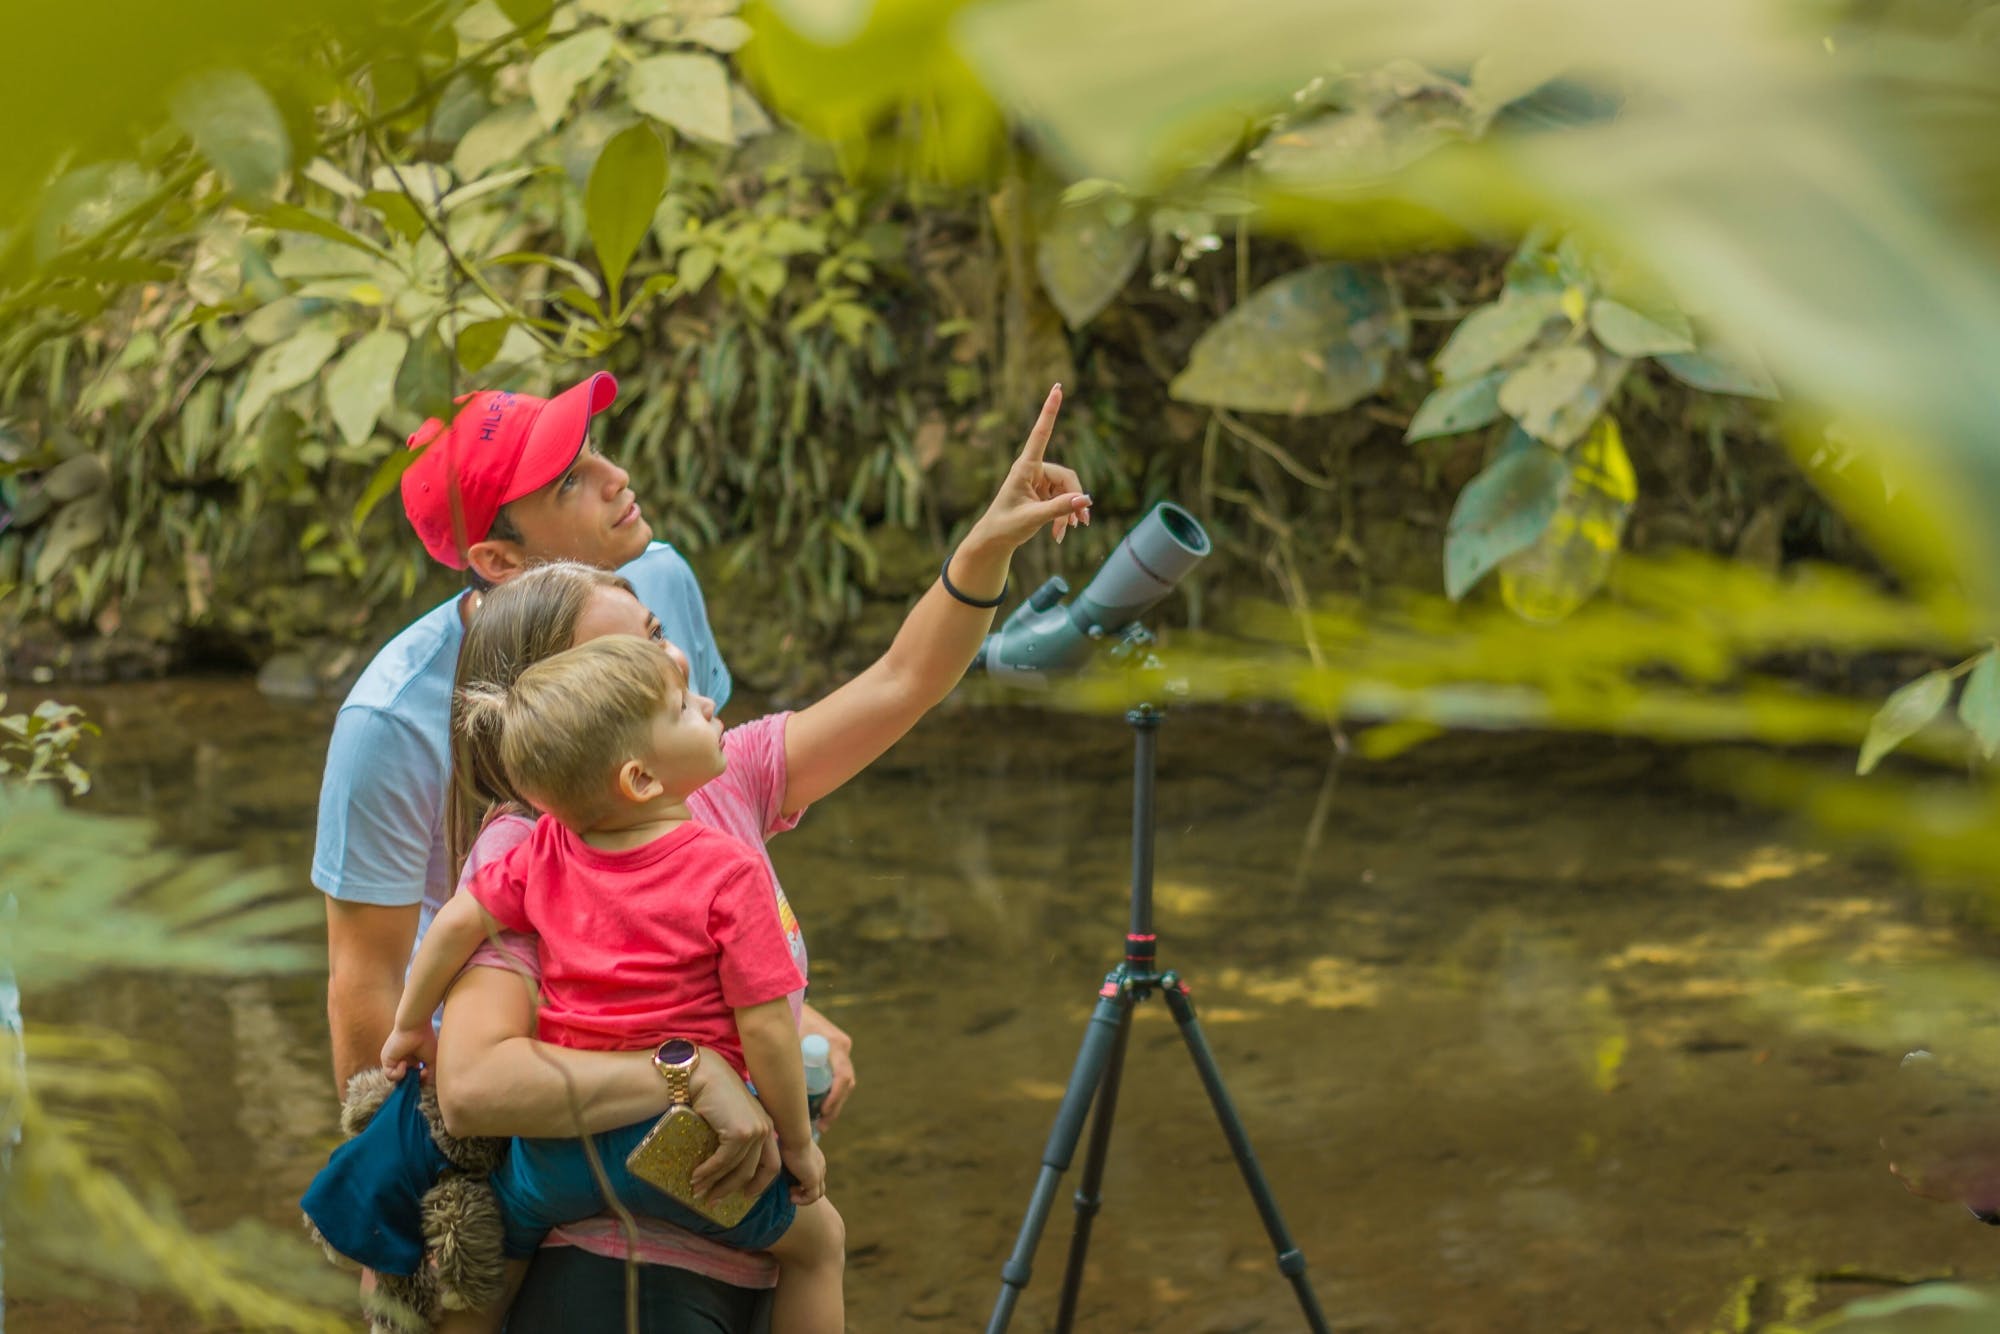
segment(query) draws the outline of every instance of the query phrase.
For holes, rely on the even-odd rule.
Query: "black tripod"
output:
[[[1019,1296],[1031,1277],[1032,1260],[1063,1172],[1067,1171],[1093,1098],[1098,1104],[1081,1180],[1074,1201],[1076,1217],[1055,1328],[1067,1334],[1075,1313],[1092,1223],[1101,1203],[1099,1195],[1134,1007],[1159,989],[1175,1019],[1275,1250],[1279,1271],[1291,1281],[1312,1332],[1324,1334],[1328,1327],[1306,1275],[1304,1256],[1293,1243],[1197,1021],[1188,992],[1176,973],[1158,971],[1152,917],[1155,753],[1160,711],[1142,704],[1126,713],[1136,739],[1131,909],[1124,960],[1105,978],[1042,1158],[1042,1167],[1012,1254],[1003,1267],[1003,1285],[987,1327],[988,1334],[1006,1331]]]

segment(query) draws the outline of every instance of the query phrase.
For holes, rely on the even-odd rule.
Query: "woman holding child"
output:
[[[706,1088],[697,1105],[725,1136],[725,1147],[697,1175],[697,1186],[762,1190],[753,1227],[708,1241],[648,1218],[632,1243],[598,1208],[594,1185],[576,1172],[576,1145],[527,1139],[497,1178],[516,1252],[551,1222],[560,1224],[530,1272],[509,1328],[623,1328],[623,1255],[694,1271],[732,1287],[647,1272],[645,1330],[747,1329],[771,1262],[744,1250],[774,1244],[787,1272],[774,1313],[776,1331],[840,1329],[840,1219],[820,1193],[823,1168],[806,1122],[794,1020],[807,962],[795,920],[772,874],[764,841],[876,759],[954,687],[990,627],[1013,551],[1046,522],[1060,535],[1090,514],[1073,472],[1042,460],[1061,396],[1056,390],[997,495],[878,662],[816,705],[720,732],[672,644],[635,652],[659,627],[619,577],[578,565],[549,565],[492,591],[467,630],[454,705],[451,852],[463,861],[462,892],[426,938],[384,1063],[429,1055],[427,1014],[458,962],[484,935],[482,909],[504,926],[544,925],[549,939],[480,950],[450,992],[436,1049],[437,1091],[452,1135],[596,1136],[604,1166],[613,1169],[671,1100],[657,1063],[701,1065]],[[575,701],[600,697],[611,722],[583,765],[596,779],[557,783],[550,734],[599,730],[572,715]],[[655,935],[635,949],[607,949],[600,911],[640,893],[686,912],[681,919],[648,918]],[[665,957],[680,957],[671,988],[698,992],[698,1001],[633,1018],[617,987],[659,994]],[[665,1198],[614,1179],[613,1192],[636,1209],[700,1224]],[[557,1191],[522,1188],[519,1159],[563,1156]],[[518,973],[534,977],[548,997],[537,1042],[534,997]],[[337,1245],[356,1220],[312,1216]],[[452,1317],[462,1327],[497,1327],[498,1313]],[[375,1217],[371,1228],[410,1235],[410,1220]],[[531,825],[523,797],[559,818]],[[762,1108],[733,1076],[753,1076]]]

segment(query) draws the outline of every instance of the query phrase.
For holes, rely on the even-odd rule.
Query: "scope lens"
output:
[[[1162,524],[1175,542],[1192,554],[1205,557],[1210,548],[1209,539],[1199,523],[1193,516],[1179,506],[1169,503],[1162,503],[1156,508]]]

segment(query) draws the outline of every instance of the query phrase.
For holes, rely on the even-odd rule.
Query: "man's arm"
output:
[[[326,897],[329,964],[327,1011],[332,1043],[336,1097],[343,1096],[348,1079],[357,1071],[378,1065],[382,1047],[391,1030],[419,919],[420,905],[375,905]]]

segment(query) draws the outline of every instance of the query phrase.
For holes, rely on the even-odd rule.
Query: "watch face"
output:
[[[693,1042],[683,1039],[672,1039],[660,1045],[655,1054],[655,1061],[670,1066],[683,1066],[693,1061],[697,1050]]]

